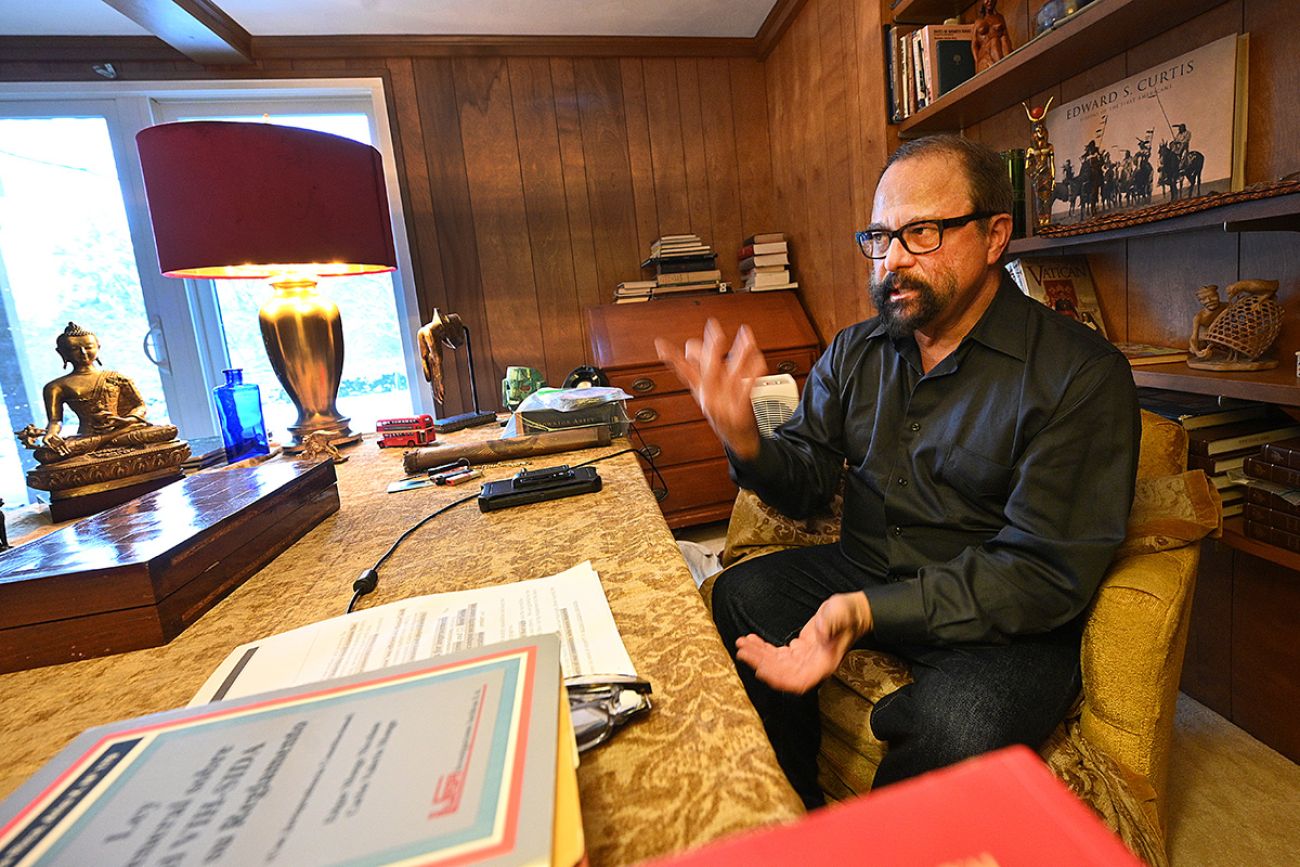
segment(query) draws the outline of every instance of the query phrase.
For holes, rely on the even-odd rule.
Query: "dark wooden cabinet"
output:
[[[1239,521],[1229,521],[1223,541],[1204,541],[1181,684],[1182,690],[1292,760],[1300,762],[1300,721],[1293,710],[1300,704],[1300,646],[1295,639],[1295,625],[1300,619],[1300,570],[1278,562],[1277,550],[1240,535]],[[1257,553],[1245,549],[1258,545]],[[1268,560],[1256,554],[1271,554]]]
[[[767,293],[743,293],[657,300],[641,303],[592,307],[586,310],[592,358],[614,384],[634,396],[627,409],[635,422],[634,445],[643,439],[668,487],[660,506],[671,528],[726,519],[738,490],[729,477],[724,452],[684,384],[658,359],[653,340],[659,336],[678,346],[702,335],[707,319],[717,319],[731,342],[741,324],[749,326],[773,373],[790,373],[801,385],[819,352],[819,341],[794,292],[782,291]],[[653,486],[658,480],[647,476]]]

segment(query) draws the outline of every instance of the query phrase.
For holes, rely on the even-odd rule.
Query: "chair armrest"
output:
[[[838,541],[840,534],[840,519],[843,499],[841,486],[826,508],[806,518],[794,519],[787,517],[761,501],[752,491],[741,489],[736,499],[728,526],[726,540],[721,559],[723,566],[729,566],[747,557],[769,553],[787,548],[826,544]]]

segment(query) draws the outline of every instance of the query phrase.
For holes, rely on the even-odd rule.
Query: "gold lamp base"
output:
[[[327,431],[333,444],[355,442],[361,438],[348,427],[350,419],[339,414],[336,403],[344,362],[344,345],[340,311],[333,301],[317,292],[315,280],[302,277],[272,281],[273,293],[259,309],[259,321],[264,343],[274,372],[298,411],[297,419],[288,429],[293,438],[286,451],[301,450],[303,438],[316,431]]]

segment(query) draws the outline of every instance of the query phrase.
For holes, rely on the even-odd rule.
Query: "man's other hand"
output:
[[[735,456],[742,460],[753,460],[759,453],[760,438],[750,398],[754,380],[767,374],[767,364],[748,327],[741,325],[729,351],[724,347],[725,335],[717,320],[711,318],[707,321],[702,339],[690,339],[683,352],[659,337],[654,343],[659,356],[688,387],[714,431]]]
[[[797,637],[784,647],[777,647],[752,634],[736,639],[737,658],[752,667],[758,679],[775,689],[791,693],[802,694],[817,686],[835,671],[851,647],[872,628],[872,619],[869,602],[863,592],[834,594],[822,604]]]

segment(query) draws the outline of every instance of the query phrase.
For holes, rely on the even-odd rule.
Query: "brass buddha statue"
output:
[[[48,423],[43,431],[33,423],[17,433],[24,446],[31,449],[40,466],[28,473],[28,486],[50,491],[52,514],[58,520],[99,511],[181,477],[180,464],[189,454],[188,444],[178,440],[176,426],[152,424],[147,421],[145,403],[132,379],[120,373],[98,367],[100,346],[96,335],[71,322],[56,339],[56,350],[72,371],[46,384],[42,394]],[[65,409],[70,409],[79,421],[76,435],[62,435]]]

